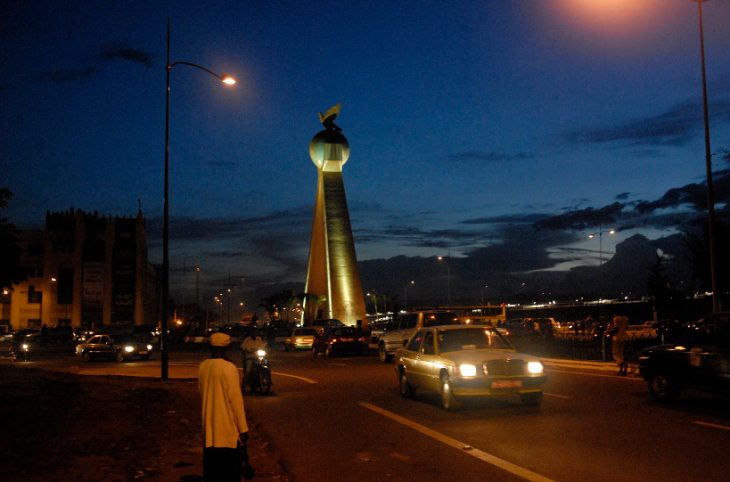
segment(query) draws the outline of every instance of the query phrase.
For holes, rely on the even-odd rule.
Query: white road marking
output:
[[[730,426],[723,425],[710,423],[701,421],[693,421],[693,423],[698,425],[705,426],[718,429],[730,431]]]
[[[317,384],[318,382],[309,378],[283,373],[282,372],[272,371],[272,374],[280,376],[288,377],[298,379],[310,384]]]
[[[366,402],[360,402],[361,406],[419,432],[444,444],[476,458],[491,465],[495,466],[522,478],[534,482],[553,482],[553,480],[488,453],[482,451],[434,430],[399,415],[377,406]]]
[[[550,397],[562,399],[566,400],[570,400],[574,398],[571,396],[569,396],[557,394],[545,392],[543,392],[544,395]]]
[[[642,382],[644,381],[641,377],[613,375],[594,373],[581,372],[569,370],[549,369],[548,372],[556,372],[573,375],[595,377],[607,378],[624,380],[629,381],[638,381]]]

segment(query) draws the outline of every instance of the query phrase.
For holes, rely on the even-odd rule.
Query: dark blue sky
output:
[[[179,65],[172,72],[171,123],[171,254],[173,291],[194,278],[176,270],[200,264],[204,283],[219,287],[229,274],[248,284],[303,280],[317,173],[308,156],[308,143],[320,127],[316,114],[341,101],[339,124],[352,145],[345,180],[359,260],[449,254],[460,258],[488,246],[521,247],[514,255],[516,270],[561,269],[597,263],[596,242],[586,236],[609,223],[623,230],[603,240],[602,252],[609,258],[617,243],[639,232],[653,240],[677,232],[684,216],[697,210],[690,197],[664,197],[667,191],[704,181],[704,164],[697,4],[688,0],[496,0],[441,2],[213,1],[144,2],[140,1],[4,1],[0,21],[0,154],[2,183],[16,194],[5,214],[19,227],[42,226],[45,211],[74,207],[111,215],[135,215],[139,198],[148,221],[151,261],[160,262],[164,130],[165,30],[168,16],[172,23],[172,60],[193,62],[238,77],[238,86],[228,89],[198,70]],[[713,149],[716,170],[728,169],[721,154],[730,144],[730,4],[719,0],[705,3],[705,33]],[[543,255],[537,264],[524,257],[524,230],[542,220],[555,228],[531,241]]]

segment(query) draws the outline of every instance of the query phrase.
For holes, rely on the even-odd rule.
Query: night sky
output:
[[[191,266],[200,265],[204,288],[218,290],[231,276],[244,291],[269,283],[304,283],[317,171],[308,156],[308,142],[321,127],[316,114],[339,102],[343,105],[338,121],[352,148],[344,176],[359,261],[413,257],[452,256],[454,263],[490,251],[505,262],[504,271],[562,270],[599,263],[598,245],[587,234],[614,227],[619,233],[602,237],[601,255],[609,260],[618,244],[639,233],[652,241],[677,234],[688,219],[703,214],[705,171],[697,4],[688,0],[534,0],[359,2],[327,1],[3,1],[0,20],[0,185],[15,193],[4,215],[21,228],[42,227],[46,210],[61,211],[72,207],[112,216],[135,216],[139,202],[147,219],[151,262],[160,263],[163,195],[165,48],[167,18],[172,28],[172,60],[192,62],[239,79],[232,89],[193,67],[177,66],[172,71],[170,169],[172,291],[192,290]],[[718,209],[726,211],[730,118],[730,3],[718,0],[703,4],[713,164],[719,182]]]

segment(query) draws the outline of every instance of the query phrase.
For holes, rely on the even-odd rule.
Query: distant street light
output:
[[[486,294],[486,290],[490,287],[486,284],[482,286],[481,293],[481,304],[483,305],[485,304]]]
[[[450,251],[448,257],[440,256],[437,257],[438,261],[443,261],[445,264],[447,268],[447,302],[450,303],[451,301],[451,291],[450,286],[451,282],[450,281],[451,277],[450,264]]]
[[[374,290],[372,293],[372,295],[370,292],[366,293],[366,296],[372,298],[374,307],[375,313],[374,313],[377,319],[378,311],[377,298],[377,294]]]
[[[408,290],[409,286],[415,285],[415,281],[411,280],[405,285],[404,290],[404,310],[407,310],[408,296]]]
[[[702,3],[709,0],[691,0],[698,3],[699,31],[700,39],[701,69],[703,108],[704,137],[707,192],[708,226],[708,235],[710,271],[712,298],[712,308],[713,312],[717,312],[721,310],[718,292],[716,264],[715,227],[715,207],[714,190],[712,174],[712,167],[708,104],[708,100],[706,76],[702,7]]]
[[[605,233],[612,235],[616,233],[615,229],[610,229],[604,233],[601,226],[599,226],[599,231],[596,233],[590,233],[588,236],[589,239],[594,239],[597,235],[599,239],[599,267],[603,265],[602,237]]]
[[[167,338],[169,310],[168,304],[169,300],[169,145],[170,111],[170,75],[172,68],[178,65],[184,65],[197,68],[217,78],[222,82],[228,85],[232,85],[236,83],[235,79],[228,75],[219,75],[207,68],[194,63],[183,61],[170,62],[170,23],[168,19],[167,30],[166,59],[166,93],[165,116],[165,141],[164,164],[164,196],[163,219],[163,254],[162,307],[161,334],[160,343],[161,365],[161,379],[168,380],[168,353]]]

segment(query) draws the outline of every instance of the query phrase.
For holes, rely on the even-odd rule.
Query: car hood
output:
[[[480,349],[476,350],[470,350],[444,353],[440,356],[447,360],[453,361],[454,364],[469,363],[478,363],[493,360],[513,360],[540,361],[537,357],[531,355],[520,353],[507,349]]]

